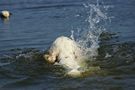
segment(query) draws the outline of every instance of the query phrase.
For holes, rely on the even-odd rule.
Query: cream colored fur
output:
[[[62,36],[58,38],[54,41],[54,42],[52,46],[48,52],[48,53],[44,55],[45,60],[47,60],[49,62],[53,63],[57,62],[67,68],[70,69],[75,70],[71,72],[73,72],[77,70],[77,68],[78,70],[80,66],[79,66],[77,61],[80,55],[81,55],[81,51],[80,49],[74,41],[66,37]]]

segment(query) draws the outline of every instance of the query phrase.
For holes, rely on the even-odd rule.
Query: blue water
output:
[[[7,0],[0,0],[0,11],[7,10],[11,12],[12,14],[8,20],[0,18],[0,90],[31,90],[64,89],[88,89],[92,90],[97,89],[105,89],[128,90],[135,90],[135,78],[134,74],[135,66],[135,0],[97,0],[99,1],[93,0]],[[100,70],[95,70],[92,72],[89,71],[81,77],[75,78],[65,75],[65,71],[61,66],[57,66],[47,63],[43,58],[44,53],[47,51],[55,39],[60,36],[66,36],[68,37],[73,36],[75,40],[81,45],[85,47],[86,51],[91,49],[92,44],[92,40],[97,44],[98,48],[92,52],[96,54],[92,61],[88,61],[88,67],[100,67]],[[88,37],[89,33],[93,33],[94,36],[92,38]],[[93,7],[96,7],[96,11],[91,11]],[[94,19],[96,22],[89,21]],[[99,16],[104,15],[105,17]],[[77,41],[82,41],[80,43]],[[74,32],[72,35],[72,31]],[[94,24],[94,26],[91,25]]]

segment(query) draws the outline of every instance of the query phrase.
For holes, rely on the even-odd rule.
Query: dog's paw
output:
[[[81,76],[81,72],[75,69],[71,70],[67,73],[67,74],[72,77],[77,77]]]

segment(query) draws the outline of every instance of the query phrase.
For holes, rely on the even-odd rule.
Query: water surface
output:
[[[58,89],[107,89],[123,89],[128,90],[126,89],[134,90],[135,88],[135,50],[135,1],[133,0],[100,0],[96,1],[90,0],[42,0],[12,0],[8,1],[2,0],[0,2],[0,11],[5,10],[9,11],[13,14],[8,20],[0,19],[0,89],[3,90],[16,90],[20,89],[22,90],[31,89],[35,90]],[[48,50],[54,40],[60,36],[73,37],[79,45],[86,49],[86,52],[92,51],[88,56],[90,56],[88,60],[88,67],[100,67],[100,70],[89,71],[81,77],[75,78],[69,76],[65,74],[65,70],[60,66],[53,65],[46,62],[43,58],[44,53]]]

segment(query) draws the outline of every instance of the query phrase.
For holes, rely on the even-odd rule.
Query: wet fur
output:
[[[77,64],[77,59],[79,58],[81,50],[80,49],[74,41],[66,37],[62,36],[58,38],[54,41],[54,42],[50,49],[49,50],[44,56],[45,60],[51,63],[53,63],[57,62],[62,65],[68,68],[73,69],[78,69],[79,67],[78,62]]]

